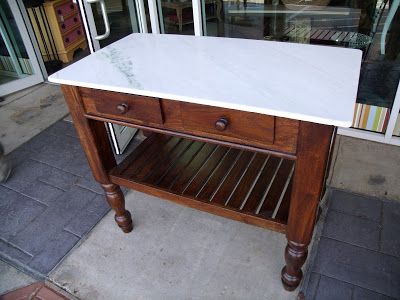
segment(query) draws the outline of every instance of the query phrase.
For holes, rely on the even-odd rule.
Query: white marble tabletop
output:
[[[358,50],[334,47],[242,39],[172,35],[132,34],[86,57],[50,76],[49,82],[176,100],[253,112],[331,125],[351,127],[357,92],[362,52]]]

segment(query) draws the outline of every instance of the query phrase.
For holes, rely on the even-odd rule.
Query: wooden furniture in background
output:
[[[294,290],[300,283],[302,276],[301,268],[307,258],[307,248],[310,242],[317,215],[319,201],[323,191],[334,127],[325,125],[242,111],[188,103],[180,101],[133,95],[79,87],[62,85],[62,88],[80,139],[95,178],[104,188],[108,202],[115,211],[115,220],[124,232],[130,232],[133,227],[130,213],[126,209],[120,185],[214,214],[284,233],[288,239],[285,255],[286,265],[282,271],[282,283],[287,290]],[[142,129],[153,133],[117,166],[103,121]]]
[[[175,10],[175,15],[167,15],[165,18],[165,22],[173,25],[178,25],[179,31],[181,33],[184,25],[193,23],[192,5],[192,1],[183,1],[185,2],[177,1],[173,1],[169,2],[165,1],[161,1],[161,6],[165,9],[170,9]],[[222,0],[204,0],[206,6],[213,5],[215,6],[215,15],[206,15],[207,20],[213,19],[217,19],[221,21]],[[190,10],[187,18],[183,12],[185,9]]]
[[[53,37],[56,50],[61,61],[65,63],[68,63],[72,61],[75,51],[79,49],[85,49],[87,45],[84,31],[79,14],[78,6],[71,1],[73,0],[55,0],[53,1],[46,1],[44,4],[44,10],[47,20],[42,15],[38,19],[40,28],[44,28],[47,30],[39,30],[39,26],[34,21],[32,23],[38,43],[45,61],[51,59],[47,57],[45,46],[53,44],[51,40]],[[40,14],[40,12],[35,11],[35,8],[28,8],[27,10],[31,20],[35,20],[35,14]]]

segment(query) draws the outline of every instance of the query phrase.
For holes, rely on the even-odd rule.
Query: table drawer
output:
[[[75,15],[70,17],[66,19],[59,25],[60,27],[61,33],[63,34],[70,30],[72,28],[76,26],[81,23],[80,20],[80,18],[78,14]]]
[[[264,144],[272,144],[274,141],[275,117],[260,114],[222,108],[186,103],[182,103],[181,107],[183,128],[194,131],[198,133],[209,133],[223,137],[227,140],[239,140],[246,144],[250,144],[253,142]]]
[[[90,89],[80,88],[80,91],[85,109],[88,114],[119,120],[143,124],[163,124],[163,118],[161,110],[160,100],[157,98],[134,95],[130,95],[121,93],[101,91]]]
[[[63,37],[64,44],[65,48],[67,48],[71,45],[78,40],[82,39],[84,37],[82,28],[81,26],[76,29],[75,29],[68,33],[64,36]]]
[[[57,19],[61,22],[63,22],[66,17],[74,12],[78,12],[78,8],[77,5],[72,2],[72,0],[68,0],[54,7],[55,13],[56,11]]]

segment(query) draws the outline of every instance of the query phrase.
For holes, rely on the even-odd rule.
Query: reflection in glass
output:
[[[157,2],[160,21],[160,27],[161,33],[176,34],[180,34],[193,35],[194,33],[193,11],[192,7],[192,0],[158,0]]]
[[[399,113],[396,120],[395,126],[393,132],[393,136],[395,136],[400,137],[400,111]]]
[[[0,84],[9,82],[33,74],[32,67],[28,55],[17,27],[16,22],[8,4],[6,1],[0,1]]]
[[[135,0],[105,0],[105,5],[107,10],[107,14],[110,25],[110,36],[103,40],[99,41],[101,47],[104,47],[134,32],[139,32],[139,28],[137,15],[136,10]],[[95,21],[98,34],[101,34],[105,32],[104,20],[102,16],[100,5],[96,3],[91,4],[93,15]]]
[[[205,35],[213,36],[242,38],[314,44],[360,49],[363,53],[363,61],[356,107],[354,117],[353,127],[378,132],[385,132],[400,76],[399,50],[400,46],[400,19],[399,0],[258,0],[202,0],[203,22]]]

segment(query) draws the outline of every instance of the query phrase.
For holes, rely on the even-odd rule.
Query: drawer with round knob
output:
[[[158,125],[163,124],[163,118],[161,110],[160,100],[157,98],[142,96],[111,92],[96,90],[95,89],[79,88],[85,109],[87,114],[134,123],[143,124],[153,124]]]
[[[57,17],[58,20],[62,22],[63,20],[71,14],[78,11],[77,5],[72,2],[72,0],[68,0],[70,1],[66,1],[54,7],[55,13]]]
[[[82,40],[83,37],[84,39],[84,32],[81,26],[76,29],[75,29],[63,36],[63,41],[66,48],[78,40]]]
[[[236,142],[240,141],[245,144],[253,142],[257,142],[261,144],[270,144],[274,143],[275,117],[261,114],[208,106],[188,103],[181,103],[182,124],[184,128],[193,132],[199,135],[208,134],[213,134],[223,139]]]
[[[80,18],[78,14],[76,14],[66,19],[62,22],[59,25],[61,33],[63,34],[68,31],[72,29],[74,27],[81,24]]]

